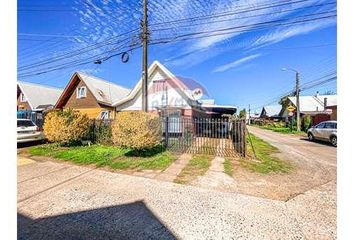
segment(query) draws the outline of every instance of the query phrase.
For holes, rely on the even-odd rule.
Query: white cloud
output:
[[[287,27],[280,28],[269,32],[260,36],[257,40],[250,44],[250,48],[256,49],[257,48],[276,43],[284,40],[288,38],[303,34],[306,34],[312,31],[321,29],[335,23],[335,20],[330,20],[318,22],[314,22],[306,24],[298,25]]]
[[[261,56],[261,54],[255,54],[248,56],[237,60],[227,64],[223,65],[220,66],[214,69],[213,72],[223,72],[230,69],[237,67],[243,64]]]

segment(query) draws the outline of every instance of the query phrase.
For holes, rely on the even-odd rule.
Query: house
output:
[[[279,115],[282,108],[282,106],[278,104],[279,105],[271,105],[265,106],[263,107],[261,112],[260,117],[261,118],[268,120],[277,120],[283,118]]]
[[[314,96],[300,96],[300,113],[301,117],[306,116],[311,116],[312,120],[312,125],[315,125],[323,121],[330,120],[332,112],[328,106],[336,106],[337,99],[337,95],[321,95],[318,93]],[[281,111],[280,114],[283,117],[288,121],[288,112],[287,107],[292,106],[296,108],[296,97],[288,97],[288,98]]]
[[[246,122],[249,124],[254,124],[259,123],[260,115],[260,113],[254,112],[255,113],[250,113],[250,115],[247,111],[246,116]]]
[[[331,111],[330,117],[330,120],[337,120],[337,104],[334,105],[326,106],[327,107],[324,109],[329,110]]]
[[[18,81],[17,86],[17,110],[25,110],[30,111],[41,112],[53,108],[56,102],[61,94],[63,90],[58,88],[31,83],[26,82]]]
[[[207,117],[220,117],[224,115],[232,115],[236,113],[237,107],[230,105],[224,105],[216,104],[213,99],[201,99],[200,96],[207,91],[198,83],[190,79],[176,76],[160,63],[158,61],[154,61],[150,66],[148,70],[148,111],[157,113],[162,116],[194,118]],[[114,102],[113,105],[116,108],[117,112],[124,111],[142,110],[142,80],[140,79],[139,81],[128,95]]]
[[[77,110],[88,115],[90,119],[114,119],[116,112],[113,103],[114,103],[127,96],[131,90],[127,88],[88,74],[80,72],[75,72],[66,86],[56,103],[55,108],[62,109],[72,109]]]
[[[53,108],[57,100],[62,92],[62,89],[31,83],[26,82],[18,81],[17,86],[17,118],[23,118],[30,119],[38,125],[36,126],[42,127],[44,118],[43,114],[47,111]]]

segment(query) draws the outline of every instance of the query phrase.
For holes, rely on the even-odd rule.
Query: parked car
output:
[[[333,146],[337,146],[337,121],[324,121],[309,129],[308,130],[307,135],[308,133],[308,139],[312,141],[315,140],[329,141]]]
[[[44,139],[44,136],[42,132],[39,128],[32,120],[28,119],[17,119],[17,143],[21,143],[35,141],[39,141]]]

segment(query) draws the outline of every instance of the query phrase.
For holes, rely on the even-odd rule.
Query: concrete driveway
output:
[[[18,239],[25,239],[336,239],[336,182],[331,182],[311,190],[286,202],[248,196],[236,193],[219,192],[201,188],[127,175],[118,174],[96,169],[48,161],[26,161],[22,159],[18,169]]]

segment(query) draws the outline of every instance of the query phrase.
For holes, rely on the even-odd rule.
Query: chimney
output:
[[[325,97],[324,100],[324,108],[328,107],[327,106],[327,97]]]
[[[319,97],[320,93],[319,95],[319,91],[317,91],[315,96],[318,97]]]

